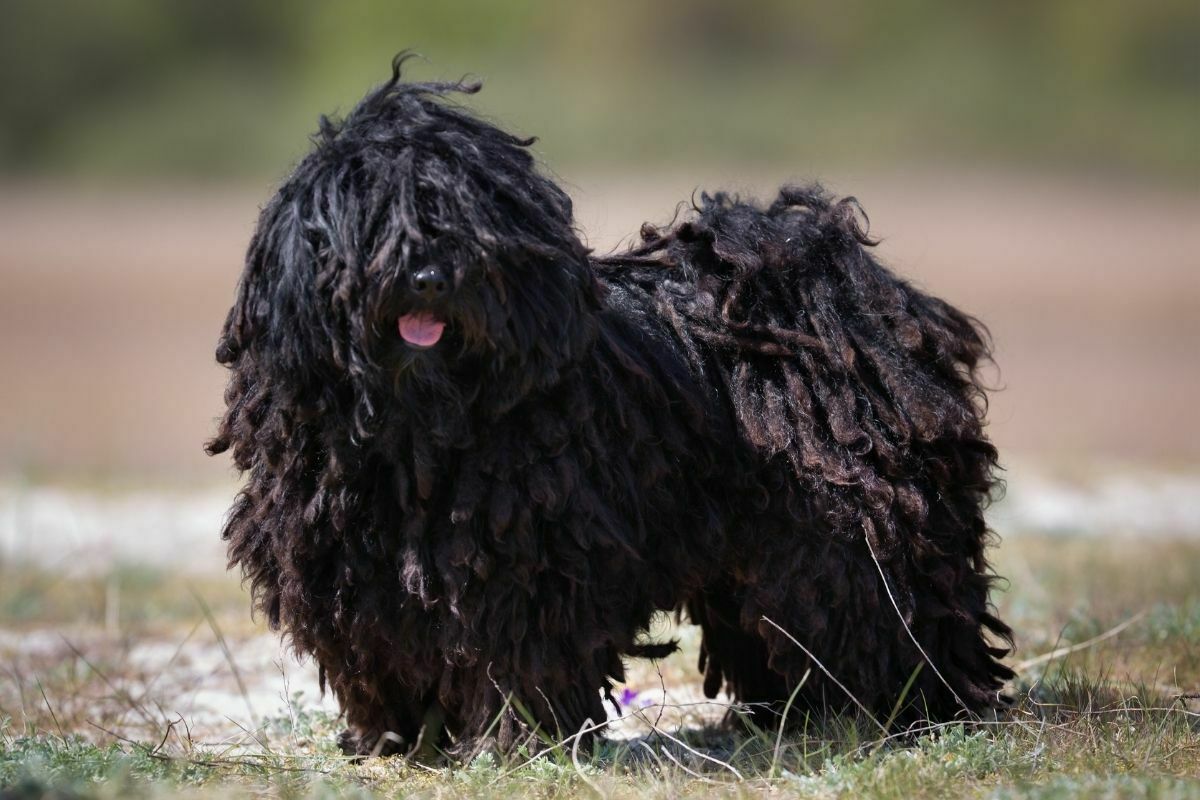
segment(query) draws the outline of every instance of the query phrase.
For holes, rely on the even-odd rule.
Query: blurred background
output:
[[[900,4],[688,1],[577,3],[529,0],[428,3],[108,0],[3,1],[0,60],[0,484],[16,494],[50,486],[104,503],[139,491],[130,514],[178,491],[162,508],[167,518],[194,500],[194,534],[208,542],[235,482],[225,459],[207,459],[201,449],[221,410],[224,376],[211,355],[259,206],[305,150],[319,114],[347,111],[367,88],[387,78],[391,56],[406,47],[423,55],[408,67],[412,79],[482,78],[486,89],[468,103],[507,129],[540,137],[536,152],[576,199],[579,225],[592,247],[608,251],[646,220],[663,222],[698,189],[729,188],[765,198],[781,181],[815,179],[864,203],[884,261],[987,321],[997,342],[991,430],[1009,468],[1010,494],[1029,501],[997,513],[1042,513],[1070,528],[1086,513],[1115,524],[1200,525],[1200,437],[1191,421],[1200,379],[1200,5],[1191,0],[965,3],[923,0]],[[161,531],[161,514],[144,523]]]
[[[582,231],[595,248],[610,249],[646,219],[662,222],[694,191],[723,186],[764,197],[784,180],[817,180],[863,201],[887,262],[986,320],[995,334],[998,368],[991,430],[1007,458],[1086,468],[1103,461],[1188,469],[1200,459],[1200,435],[1188,424],[1200,383],[1194,348],[1200,341],[1200,8],[1193,0],[1008,2],[913,1],[902,4],[692,0],[563,4],[549,0],[449,2],[179,1],[4,0],[0,42],[0,409],[0,467],[12,480],[195,484],[229,480],[227,464],[199,450],[221,408],[222,375],[211,356],[259,204],[302,153],[321,113],[346,112],[368,87],[385,79],[396,50],[412,48],[425,57],[408,67],[413,79],[480,77],[486,90],[468,102],[505,128],[539,137],[538,154],[575,197]]]
[[[278,705],[281,684],[316,695],[315,671],[278,657],[276,638],[251,621],[237,575],[226,575],[219,527],[238,485],[226,458],[206,458],[201,449],[222,409],[224,375],[212,356],[259,206],[307,148],[319,114],[348,111],[369,87],[386,79],[396,51],[413,48],[412,79],[484,79],[470,105],[516,133],[539,136],[536,153],[575,198],[579,227],[593,248],[609,251],[646,221],[665,222],[696,190],[727,188],[764,198],[784,181],[815,180],[863,202],[886,263],[988,322],[996,342],[990,431],[1002,453],[1008,490],[989,518],[1005,539],[996,560],[1014,590],[995,595],[1028,655],[1092,636],[1154,607],[1135,670],[1125,636],[1112,646],[1131,675],[1194,690],[1200,671],[1193,647],[1200,624],[1200,437],[1194,419],[1200,383],[1200,8],[1196,0],[1060,0],[965,3],[952,0],[815,3],[761,0],[340,2],[240,0],[0,0],[0,675],[0,715],[38,729],[121,730],[136,718],[113,687],[114,676],[163,691],[160,708],[206,717],[220,733]],[[103,681],[59,669],[84,651]],[[634,672],[634,688],[657,687],[660,680]],[[160,728],[136,734],[159,742]],[[45,716],[37,697],[56,703]]]

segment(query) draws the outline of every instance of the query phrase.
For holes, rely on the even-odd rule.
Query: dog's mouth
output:
[[[446,324],[434,314],[428,311],[419,311],[401,315],[398,320],[398,328],[400,336],[408,345],[417,349],[426,349],[435,345],[442,337]]]

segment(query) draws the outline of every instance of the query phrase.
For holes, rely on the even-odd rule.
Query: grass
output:
[[[996,601],[1021,638],[1013,662],[1027,664],[1013,690],[1016,702],[1011,714],[978,725],[942,725],[905,737],[884,738],[870,725],[853,718],[811,720],[797,732],[730,733],[673,696],[668,708],[629,708],[631,739],[600,742],[592,752],[573,752],[571,741],[536,758],[520,752],[501,758],[485,753],[466,765],[433,768],[396,759],[349,763],[333,747],[339,720],[309,697],[294,693],[254,725],[209,721],[202,731],[173,711],[195,686],[175,674],[200,654],[249,667],[246,647],[263,634],[247,621],[244,596],[235,578],[182,579],[135,570],[63,578],[26,566],[0,565],[0,796],[9,797],[539,797],[727,797],[778,796],[887,798],[1022,797],[1200,798],[1200,557],[1200,542],[1012,538],[997,553],[997,569],[1010,580]],[[637,665],[629,683],[635,687],[695,685],[695,635],[684,630],[685,651],[656,666]],[[152,664],[138,654],[154,642],[173,651]],[[116,619],[109,607],[119,597]]]

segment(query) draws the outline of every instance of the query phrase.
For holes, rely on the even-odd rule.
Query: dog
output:
[[[765,206],[722,193],[703,194],[684,218],[663,227],[643,226],[637,246],[598,258],[580,241],[567,195],[537,168],[527,140],[503,132],[454,101],[479,84],[407,82],[399,58],[389,79],[340,120],[322,119],[313,146],[263,209],[215,355],[230,371],[225,412],[207,452],[227,453],[247,479],[223,526],[230,561],[251,585],[255,606],[298,653],[312,657],[346,717],[340,745],[350,755],[410,753],[430,744],[459,755],[601,729],[627,659],[665,657],[678,643],[650,641],[648,629],[657,612],[683,614],[703,632],[698,663],[707,697],[724,690],[760,723],[776,723],[790,699],[793,719],[845,710],[898,724],[988,715],[1003,705],[1011,631],[991,608],[985,508],[996,485],[997,452],[984,433],[985,391],[979,372],[991,357],[986,329],[972,317],[896,276],[874,258],[859,205],[815,187],[786,186]]]

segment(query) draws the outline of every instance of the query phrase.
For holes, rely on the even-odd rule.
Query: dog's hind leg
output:
[[[797,537],[787,523],[777,527],[764,520],[754,527],[762,551],[745,550],[727,578],[707,588],[688,603],[688,614],[702,629],[701,669],[705,672],[705,694],[713,698],[722,688],[735,700],[748,706],[753,724],[762,729],[777,729],[785,715],[789,726],[862,706],[885,721],[894,702],[904,694],[905,682],[920,661],[900,627],[864,544],[817,536]]]
[[[986,611],[987,575],[960,556],[945,555],[919,560],[895,553],[890,560],[876,558],[866,540],[853,541],[831,537],[812,537],[792,548],[790,559],[769,548],[758,563],[745,569],[748,580],[738,620],[744,632],[756,634],[768,654],[765,663],[791,687],[805,679],[795,702],[815,712],[867,712],[880,725],[925,719],[942,720],[972,716],[1002,703],[996,692],[1011,672],[995,660],[1004,651],[990,644],[984,632],[1007,630]]]
[[[743,601],[729,584],[708,588],[686,604],[689,618],[702,629],[702,639],[698,666],[704,677],[704,694],[714,699],[723,688],[730,697],[746,707],[750,722],[762,729],[774,728],[780,720],[790,693],[787,679],[768,665],[769,652],[762,638],[743,629],[739,619]],[[739,712],[731,708],[725,720],[732,723],[742,720]]]

